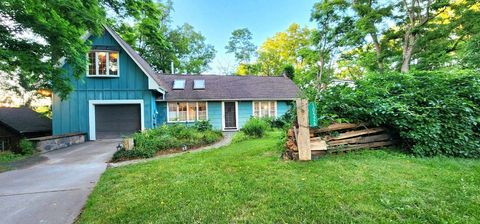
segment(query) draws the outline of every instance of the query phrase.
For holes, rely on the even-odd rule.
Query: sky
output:
[[[312,7],[317,0],[174,0],[173,3],[174,12],[172,14],[172,18],[174,25],[181,25],[187,22],[206,37],[206,42],[213,45],[217,51],[216,56],[210,65],[210,70],[204,73],[213,74],[219,74],[224,70],[219,67],[229,67],[233,69],[235,65],[235,61],[233,55],[226,53],[225,47],[233,30],[240,28],[247,28],[252,32],[254,45],[260,46],[268,37],[272,37],[276,32],[285,31],[291,23],[297,23],[303,26],[313,27],[313,23],[310,22],[310,15]]]

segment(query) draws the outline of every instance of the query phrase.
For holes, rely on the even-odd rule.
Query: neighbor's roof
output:
[[[42,132],[51,131],[52,129],[51,120],[38,113],[27,107],[12,108],[6,107],[0,107],[0,122],[19,133],[23,133]]]
[[[298,97],[299,89],[290,79],[282,76],[235,76],[213,75],[171,75],[157,74],[157,77],[165,84],[166,90],[165,100],[169,101],[184,100],[188,101],[195,100],[246,100],[291,100]],[[186,80],[185,87],[183,90],[173,90],[173,84],[175,79]],[[193,89],[194,80],[205,80],[205,89]]]

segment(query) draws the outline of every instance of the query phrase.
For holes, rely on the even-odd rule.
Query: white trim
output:
[[[95,66],[96,74],[92,75],[89,71],[89,63],[87,63],[86,76],[86,77],[97,78],[116,78],[120,77],[120,51],[114,50],[104,50],[94,49],[85,55],[87,55],[87,62],[89,62],[89,53],[94,51],[95,55]],[[117,59],[117,64],[118,66],[117,71],[117,75],[110,75],[110,60],[109,56],[111,52],[115,52],[118,54]],[[98,52],[105,52],[106,54],[106,75],[100,75],[99,73],[99,69]]]
[[[89,140],[96,140],[96,136],[95,117],[95,105],[99,105],[118,104],[139,104],[140,108],[141,121],[141,130],[145,130],[144,121],[144,100],[89,100],[89,112],[88,116],[89,122]]]
[[[270,116],[271,112],[271,102],[274,102],[275,112],[275,117],[273,118],[277,118],[278,116],[278,107],[277,100],[268,100],[268,116]],[[255,117],[255,102],[265,101],[267,100],[253,100],[252,103],[252,116]],[[261,118],[262,116],[261,109],[261,105],[259,105],[259,114]]]
[[[198,119],[198,102],[194,101],[172,101],[168,102],[164,102],[167,104],[167,116],[166,122],[169,123],[192,123],[198,121],[204,121]],[[169,103],[183,103],[183,102],[187,103],[187,120],[183,121],[170,121],[169,110]],[[195,120],[189,120],[188,105],[190,103],[195,103],[196,105],[196,109],[197,119]],[[205,101],[206,117],[205,121],[206,119],[208,122],[208,102]],[[177,107],[177,116],[179,112],[178,106]],[[203,101],[198,101],[201,102],[205,102]]]
[[[238,101],[222,101],[222,115],[221,113],[222,119],[222,130],[225,131],[230,131],[239,130],[238,119]],[[225,124],[225,120],[224,115],[225,117],[225,111],[224,106],[225,108],[225,102],[235,102],[235,106],[236,126],[235,128],[230,128],[226,129]]]
[[[114,32],[111,28],[105,25],[102,25],[105,29],[115,40],[122,48],[144,73],[148,78],[148,84],[149,82],[148,88],[151,90],[156,90],[162,93],[165,93],[165,89],[160,86],[138,61],[135,57],[132,56],[130,52],[126,50],[126,46],[118,39],[119,37],[113,33],[111,32]],[[85,41],[92,35],[91,33],[87,31],[81,38]],[[59,61],[59,66],[57,67],[62,67],[65,63],[65,59],[63,56]],[[120,59],[120,54],[119,57]],[[119,66],[120,68],[120,63]]]
[[[127,50],[125,49],[127,48],[123,43],[123,42],[118,39],[119,37],[113,33],[111,32],[114,32],[111,28],[105,25],[104,26],[105,30],[111,35],[129,56],[137,65],[144,73],[148,78],[149,80],[149,89],[153,90],[157,90],[160,89],[164,90],[164,89],[160,87],[156,81],[150,75],[135,57]],[[157,85],[150,85],[152,81]]]

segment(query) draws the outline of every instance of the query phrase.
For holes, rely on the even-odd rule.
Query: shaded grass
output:
[[[106,171],[88,201],[79,223],[221,223],[240,222],[269,223],[341,223],[348,222],[371,223],[400,222],[445,222],[474,223],[480,220],[480,161],[463,159],[441,158],[416,158],[398,152],[386,150],[366,151],[341,155],[331,155],[312,162],[296,162],[280,160],[277,145],[279,134],[271,134],[263,139],[247,140],[216,150],[157,160],[147,163],[111,169]]]
[[[14,153],[10,151],[1,151],[0,154],[0,172],[2,172],[6,171],[10,169],[7,165],[7,163],[8,163],[22,159],[23,159],[31,155],[23,155]]]

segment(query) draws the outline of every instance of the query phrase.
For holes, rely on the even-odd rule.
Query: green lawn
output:
[[[224,223],[240,222],[261,223],[321,223],[330,222],[343,223],[347,222],[370,223],[401,222],[412,223],[436,222],[480,223],[480,161],[472,160],[444,158],[416,158],[400,153],[386,150],[366,151],[341,155],[332,155],[310,162],[280,161],[277,143],[279,136],[275,133],[263,139],[240,142],[221,149],[183,155],[125,167],[108,169],[101,179],[88,201],[79,223]]]
[[[9,169],[5,164],[11,162],[22,159],[27,157],[26,155],[16,154],[12,152],[8,151],[1,151],[0,154],[0,173]]]

